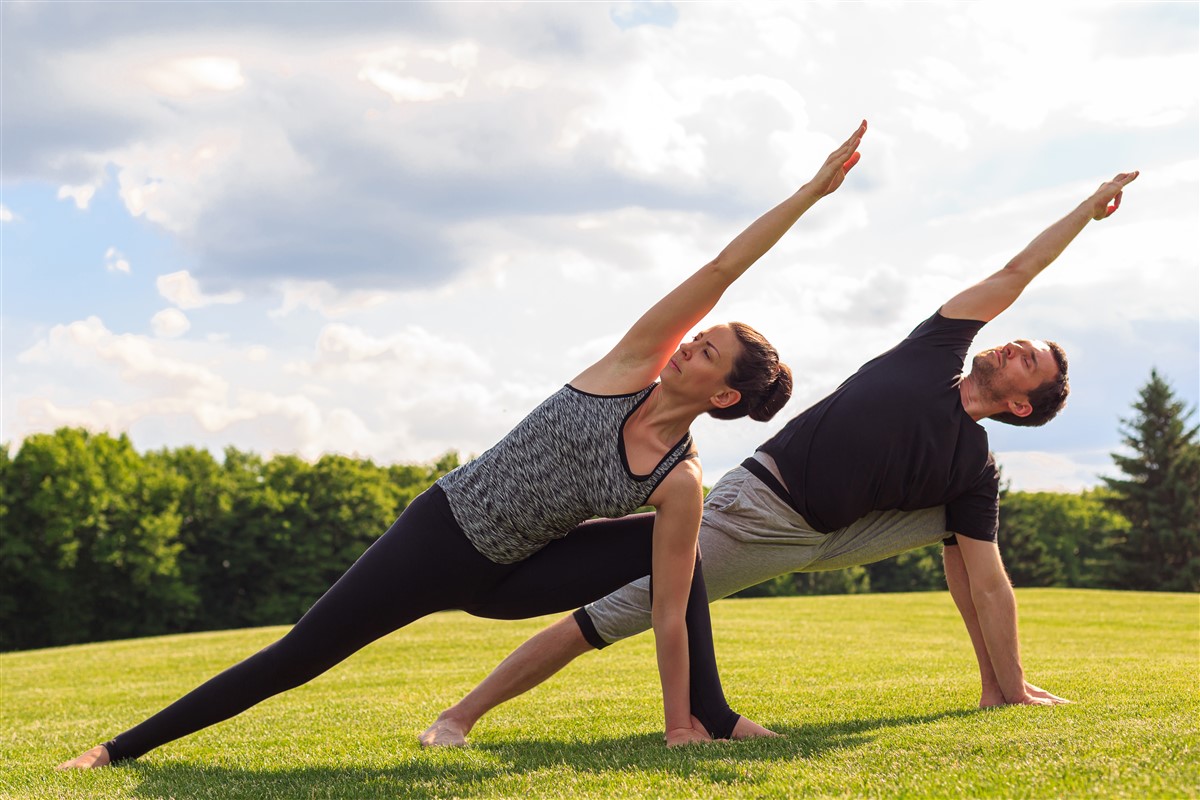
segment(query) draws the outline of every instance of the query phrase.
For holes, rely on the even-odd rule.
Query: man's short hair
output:
[[[1045,382],[1031,391],[1028,396],[1029,402],[1033,409],[1029,415],[1021,417],[1009,412],[991,415],[991,419],[1004,423],[1018,426],[1035,427],[1043,425],[1058,415],[1064,406],[1070,391],[1068,377],[1068,362],[1064,351],[1056,342],[1046,341],[1058,368],[1058,373],[1055,378]]]

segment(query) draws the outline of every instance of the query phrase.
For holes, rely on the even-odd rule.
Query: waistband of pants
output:
[[[803,514],[799,509],[787,489],[762,461],[752,455],[740,464],[761,481],[778,497],[803,518]]]

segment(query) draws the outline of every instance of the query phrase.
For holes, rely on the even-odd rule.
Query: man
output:
[[[896,347],[867,363],[830,395],[793,419],[743,464],[723,476],[707,497],[699,539],[710,602],[784,573],[842,568],[869,563],[941,540],[948,588],[967,628],[979,666],[981,683],[980,707],[1007,704],[1049,705],[1069,702],[1027,682],[1020,660],[1016,603],[997,545],[999,476],[980,420],[987,417],[1015,425],[1042,425],[1060,411],[1068,393],[1066,356],[1054,342],[1020,339],[975,355],[969,374],[961,375],[965,357],[978,330],[1011,305],[1034,277],[1055,260],[1091,220],[1102,220],[1118,209],[1123,190],[1139,173],[1121,173],[1044,231],[1001,270],[949,300]],[[491,708],[539,684],[579,655],[650,628],[649,579],[629,585],[551,625],[517,649],[464,699],[447,710],[419,737],[425,746],[461,745],[477,720]],[[771,734],[754,725],[735,730],[734,737]]]

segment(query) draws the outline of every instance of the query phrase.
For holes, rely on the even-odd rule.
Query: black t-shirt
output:
[[[958,385],[969,346],[984,322],[948,319],[935,312],[900,344],[863,365],[834,392],[787,423],[783,429],[759,448],[774,457],[797,511],[819,532],[832,532],[875,510],[911,510],[946,505],[947,530],[981,541],[997,540],[999,474],[988,446],[986,431],[962,408]]]

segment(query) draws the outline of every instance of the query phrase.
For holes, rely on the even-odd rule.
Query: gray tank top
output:
[[[673,446],[649,475],[635,475],[629,470],[622,435],[624,423],[649,395],[654,385],[632,394],[609,396],[592,395],[567,385],[539,405],[501,441],[474,460],[445,475],[437,482],[447,495],[454,518],[477,550],[493,562],[506,564],[523,560],[590,517],[622,517],[642,506],[669,471],[693,451],[690,432]]]

